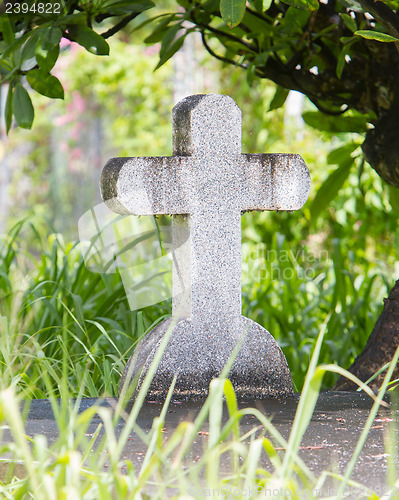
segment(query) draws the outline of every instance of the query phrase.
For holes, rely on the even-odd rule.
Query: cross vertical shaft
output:
[[[193,214],[192,242],[191,247],[194,260],[192,283],[193,287],[192,298],[192,320],[195,328],[201,325],[204,332],[211,331],[216,324],[222,330],[224,324],[236,325],[241,313],[241,215],[239,210],[226,210],[219,206],[204,206],[203,210],[199,210]]]
[[[177,156],[190,156],[194,164],[194,171],[198,177],[192,197],[192,206],[191,213],[174,219],[173,226],[174,244],[173,315],[191,319],[193,326],[205,333],[215,327],[215,323],[237,323],[241,315],[241,213],[237,195],[239,188],[236,172],[240,163],[241,143],[241,113],[235,102],[226,96],[222,99],[218,96],[213,107],[209,105],[209,97],[205,108],[200,105],[205,96],[195,96],[180,102],[173,110],[173,154]]]

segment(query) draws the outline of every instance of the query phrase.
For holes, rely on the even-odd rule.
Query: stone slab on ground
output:
[[[312,419],[303,439],[299,452],[300,456],[313,473],[318,477],[323,470],[328,470],[343,474],[352,456],[373,402],[365,393],[345,392],[326,392],[320,394]],[[387,440],[389,427],[399,423],[399,413],[397,409],[381,407],[371,429],[351,478],[381,494],[386,490],[387,454],[384,444],[384,436]],[[238,402],[240,407],[254,407],[272,419],[273,424],[286,440],[289,436],[300,394],[296,394],[294,398],[268,399]],[[58,429],[49,400],[32,400],[25,430],[29,436],[44,434],[50,444],[58,438]],[[164,438],[170,437],[178,425],[185,420],[193,420],[201,407],[201,403],[189,402],[184,403],[172,402],[169,407],[164,428]],[[145,446],[136,434],[132,433],[123,452],[122,459],[128,459],[139,468],[144,458]],[[145,432],[150,431],[154,417],[159,415],[162,405],[146,402],[136,421]],[[208,423],[205,424],[187,458],[187,462],[197,460],[207,445],[207,437]],[[241,422],[241,434],[248,432],[260,423],[252,417],[247,415]],[[82,399],[80,413],[98,403],[97,399]],[[101,421],[100,417],[95,415],[86,433],[93,433]],[[221,472],[227,474],[230,470],[229,458],[223,454],[224,459],[221,464]],[[112,408],[116,404],[116,400],[110,398],[102,401],[100,405]],[[3,431],[2,442],[10,441],[11,437],[8,431]],[[121,433],[124,423],[121,419],[116,428],[116,434]],[[272,471],[271,465],[264,456],[262,465]],[[357,498],[356,491],[354,491],[346,498]],[[224,423],[228,417],[226,411],[223,416]],[[399,458],[395,457],[397,467],[399,467]],[[323,492],[332,495],[332,490]],[[282,455],[284,450],[280,448]]]

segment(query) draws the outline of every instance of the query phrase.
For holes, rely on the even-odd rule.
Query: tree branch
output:
[[[252,52],[256,53],[257,52],[255,47],[239,38],[231,34],[217,29],[205,24],[194,21],[193,22],[199,27],[205,29],[219,36],[219,37],[223,37],[233,41],[242,45]]]
[[[325,114],[332,116],[339,116],[345,113],[350,109],[350,105],[347,105],[342,109],[334,111],[326,108],[322,105],[316,100],[310,99],[313,104],[321,111]]]
[[[201,38],[204,46],[208,53],[217,59],[223,62],[246,69],[248,68],[248,66],[234,61],[234,60],[228,58],[217,54],[211,49],[207,42],[205,38],[205,35],[203,31],[201,31]]]
[[[112,36],[122,29],[131,21],[138,16],[141,12],[136,12],[134,13],[129,15],[124,18],[112,28],[101,34],[101,36],[105,39],[106,39]]]

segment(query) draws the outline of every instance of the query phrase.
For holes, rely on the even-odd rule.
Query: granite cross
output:
[[[239,395],[253,397],[287,395],[292,393],[292,383],[285,359],[276,342],[264,328],[241,315],[241,212],[253,210],[296,210],[302,207],[308,196],[310,185],[309,172],[302,158],[295,154],[241,154],[241,111],[229,96],[211,94],[190,96],[179,102],[173,109],[173,157],[114,158],[107,163],[102,174],[101,185],[103,200],[114,211],[121,214],[148,215],[166,214],[174,215],[173,222],[173,316],[177,321],[147,397],[163,399],[174,374],[179,374],[174,394],[183,398],[206,395],[210,380],[219,374],[237,342],[245,335],[242,347],[229,374]],[[134,376],[144,376],[171,321],[166,319],[142,340],[127,366],[122,383],[130,382]]]

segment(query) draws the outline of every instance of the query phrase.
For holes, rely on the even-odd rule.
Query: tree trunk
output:
[[[364,142],[362,148],[365,158],[385,182],[399,189],[399,132],[398,127],[399,105],[399,88],[395,86],[395,96],[388,111],[382,114],[375,124],[375,128],[368,131]]]
[[[390,293],[388,298],[384,300],[384,308],[370,336],[364,349],[355,360],[348,370],[355,375],[361,380],[365,382],[383,366],[392,360],[394,354],[399,344],[399,279]],[[333,389],[338,390],[349,391],[356,390],[358,386],[346,378],[341,376]],[[369,385],[373,391],[377,391],[381,386],[386,372],[383,372],[374,379]],[[394,371],[393,379],[399,378],[399,365],[397,364]]]

